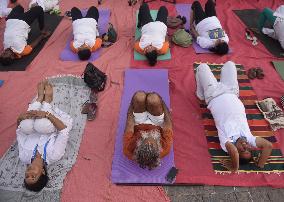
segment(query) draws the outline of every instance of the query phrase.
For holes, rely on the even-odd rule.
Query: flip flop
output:
[[[256,68],[253,68],[249,69],[247,74],[250,80],[251,79],[255,79],[257,76]]]
[[[259,66],[257,69],[256,67],[256,77],[259,79],[263,79],[264,77],[263,68],[262,70]]]
[[[95,103],[89,103],[88,111],[87,116],[87,120],[90,121],[94,120],[96,116],[97,106],[97,104]]]

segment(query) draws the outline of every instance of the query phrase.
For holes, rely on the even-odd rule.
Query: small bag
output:
[[[105,87],[107,77],[105,73],[101,71],[91,63],[88,63],[84,71],[84,78],[83,76],[84,81],[87,85],[87,86],[96,91],[103,91]]]
[[[115,43],[117,40],[117,33],[112,24],[110,23],[109,22],[109,27],[107,32],[106,34],[108,39],[106,40],[109,42]]]
[[[189,47],[192,43],[192,36],[187,32],[183,29],[179,29],[173,34],[172,39],[172,41],[177,45],[184,47]]]
[[[186,22],[186,18],[184,17],[179,16],[175,17],[170,16],[168,17],[167,18],[167,26],[170,28],[176,29],[177,28],[183,28],[183,27]]]

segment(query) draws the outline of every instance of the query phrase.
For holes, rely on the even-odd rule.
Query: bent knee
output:
[[[147,95],[147,101],[146,99],[147,105],[152,105],[157,106],[162,104],[161,99],[161,97],[156,93],[151,93]]]
[[[143,91],[137,91],[133,96],[133,102],[140,103],[145,103],[146,98],[147,96],[145,92]]]

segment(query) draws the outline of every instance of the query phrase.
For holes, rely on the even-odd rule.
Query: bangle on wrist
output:
[[[47,112],[45,115],[46,118],[49,118],[50,114],[50,112]]]

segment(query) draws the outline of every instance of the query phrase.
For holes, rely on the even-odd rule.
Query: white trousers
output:
[[[8,8],[8,4],[9,0],[0,0],[0,17],[4,17],[8,16],[12,9],[13,8]]]
[[[19,129],[21,129],[22,132],[26,134],[31,134],[35,132],[42,134],[47,134],[54,133],[56,130],[55,126],[52,124],[50,120],[46,118],[41,118],[43,119],[26,119],[20,122]],[[41,103],[36,101],[37,102],[30,103],[27,111],[35,110],[46,111],[44,112],[49,112],[54,115],[55,115],[55,113],[52,108],[52,107],[49,103],[45,102]]]
[[[239,97],[239,88],[237,78],[237,70],[234,62],[229,61],[224,64],[224,65],[221,70],[220,82],[217,81],[208,65],[204,63],[200,64],[197,68],[196,77],[197,89],[196,93],[198,98],[201,100],[205,100],[207,105],[214,98],[225,93],[235,94]]]

